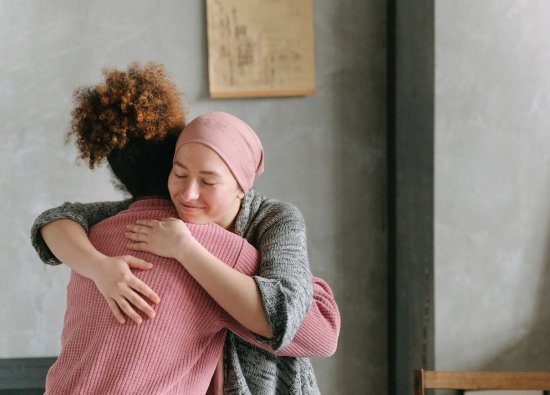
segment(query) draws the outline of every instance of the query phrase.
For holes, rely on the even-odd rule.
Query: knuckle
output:
[[[134,316],[135,314],[135,313],[130,304],[126,302],[124,305],[124,310],[126,314],[130,316]]]
[[[125,272],[121,277],[121,281],[126,284],[130,282],[133,278],[133,274],[128,272]]]

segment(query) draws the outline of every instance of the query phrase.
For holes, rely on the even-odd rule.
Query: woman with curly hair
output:
[[[210,382],[211,393],[319,393],[308,356],[330,356],[335,350],[340,324],[338,310],[328,285],[310,274],[303,218],[294,206],[260,196],[252,187],[254,179],[263,169],[263,149],[254,131],[240,119],[226,113],[211,113],[198,117],[179,134],[185,120],[177,92],[160,65],[132,65],[127,72],[105,71],[106,84],[76,90],[71,136],[75,136],[81,157],[93,168],[106,158],[116,179],[134,198],[118,203],[65,204],[40,215],[32,229],[33,244],[46,264],[65,262],[73,269],[69,286],[61,355],[48,374],[48,393],[79,391],[101,393],[204,393]],[[227,329],[231,331],[225,340],[224,359],[219,359]],[[135,322],[125,326],[125,314]],[[109,307],[99,302],[103,295]],[[85,231],[91,226],[88,240]]]

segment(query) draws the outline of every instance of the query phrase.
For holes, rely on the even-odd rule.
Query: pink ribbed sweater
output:
[[[177,261],[142,253],[129,252],[126,248],[128,241],[124,236],[125,225],[134,223],[139,218],[162,218],[176,215],[170,204],[161,200],[141,200],[131,205],[129,209],[92,227],[89,235],[92,242],[99,251],[111,257],[131,253],[155,264],[151,271],[135,271],[136,275],[157,292],[161,299],[155,319],[145,319],[141,325],[129,323],[122,325],[115,320],[104,299],[93,282],[73,272],[68,286],[67,307],[62,338],[62,352],[48,373],[45,393],[58,394],[72,393],[104,394],[201,394],[206,392],[222,350],[225,337],[224,314],[220,307],[182,267]],[[258,257],[257,251],[243,239],[214,224],[204,225],[189,225],[192,235],[214,255],[236,269],[249,275],[255,273]]]
[[[123,326],[117,322],[93,282],[73,272],[67,290],[67,307],[63,332],[61,354],[48,373],[46,384],[46,394],[205,394],[222,351],[227,328],[257,345],[270,349],[256,340],[252,334],[229,317],[177,261],[125,249],[128,242],[124,236],[125,226],[143,218],[158,219],[177,215],[169,201],[155,199],[136,201],[129,209],[94,226],[90,231],[90,239],[99,251],[110,256],[132,254],[153,263],[155,267],[149,271],[135,271],[136,275],[157,292],[162,302],[155,308],[157,313],[154,320],[145,319],[141,325],[129,322]],[[276,354],[298,356],[325,356],[334,353],[340,322],[338,311],[329,288],[322,280],[314,279],[314,302],[311,309],[291,344]],[[204,225],[188,225],[193,236],[207,249],[221,260],[249,276],[256,271],[259,258],[258,253],[246,240],[214,224]],[[326,334],[326,341],[319,343],[319,331]]]

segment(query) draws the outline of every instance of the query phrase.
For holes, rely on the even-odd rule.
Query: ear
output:
[[[239,186],[237,198],[238,197],[241,201],[244,197],[245,193]]]

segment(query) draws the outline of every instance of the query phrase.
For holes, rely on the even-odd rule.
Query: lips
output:
[[[183,211],[190,212],[196,212],[202,210],[203,208],[204,207],[190,204],[180,203],[179,205]]]

